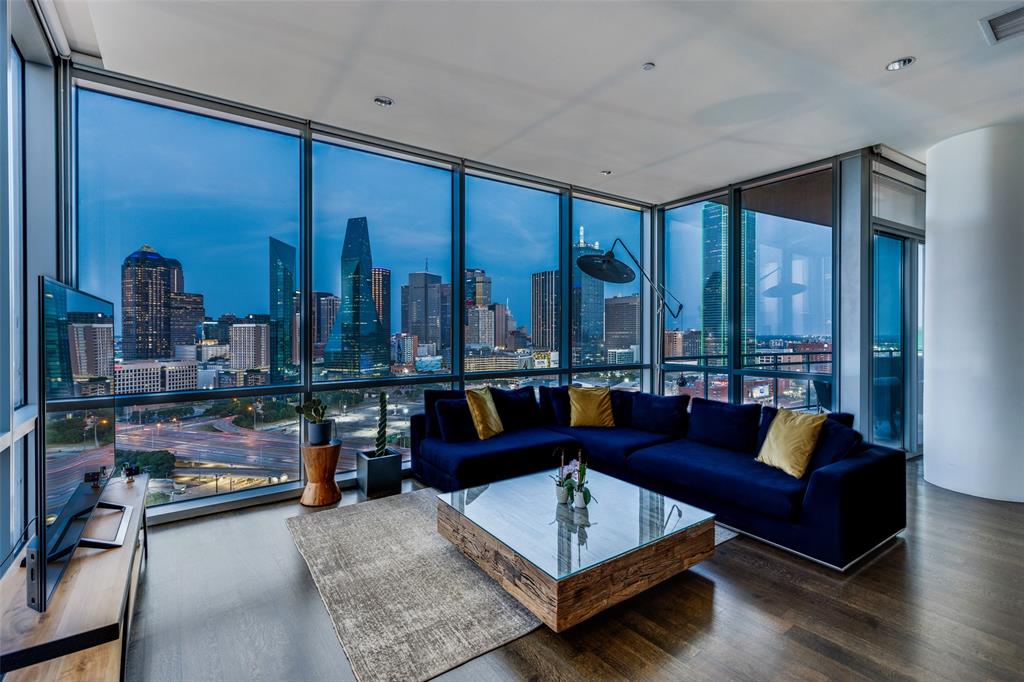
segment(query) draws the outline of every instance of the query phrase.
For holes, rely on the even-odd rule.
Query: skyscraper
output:
[[[313,354],[315,360],[322,360],[325,347],[338,312],[340,308],[341,299],[331,293],[323,292],[313,292],[312,316]]]
[[[573,268],[572,291],[572,341],[574,360],[581,364],[605,364],[604,343],[604,282],[583,273],[576,263],[578,258],[583,255],[593,255],[603,253],[596,242],[592,244],[585,243],[584,228],[580,225],[578,242],[573,246],[572,254]]]
[[[493,312],[494,320],[494,346],[499,347],[506,348],[510,346],[509,339],[509,335],[515,328],[515,320],[508,308],[506,304],[496,303],[492,303],[488,308]]]
[[[269,342],[269,325],[254,323],[239,323],[231,326],[230,333],[230,346],[231,368],[235,370],[267,369],[270,363]]]
[[[367,221],[365,216],[348,220],[341,258],[340,300],[341,304],[324,351],[326,370],[344,377],[381,375],[388,373],[390,356],[387,339],[378,317],[372,294],[372,256]]]
[[[165,258],[148,245],[144,245],[139,249],[126,257],[122,265],[122,349],[125,360],[173,357],[170,328],[170,292],[180,293],[184,289],[184,280],[181,264],[178,260]]]
[[[391,334],[391,270],[386,268],[374,267],[371,274],[371,290],[375,308],[386,338],[390,338]]]
[[[535,350],[558,350],[559,344],[559,329],[558,325],[560,274],[559,270],[552,270],[532,274],[531,309],[532,344]]]
[[[108,316],[91,313],[88,321],[69,321],[67,333],[72,374],[76,383],[97,377],[109,378],[113,377],[113,320]]]
[[[495,338],[495,312],[492,308],[484,306],[473,306],[467,310],[466,329],[466,344],[479,344],[492,348],[496,345]]]
[[[204,296],[200,294],[170,291],[167,298],[168,304],[170,343],[172,349],[179,345],[194,345],[197,340],[197,329],[202,323],[205,317]]]
[[[446,298],[450,307],[450,285],[443,285],[440,275],[427,272],[413,272],[408,275],[408,284],[401,287],[402,332],[416,336],[420,344],[437,343],[439,347],[450,347],[450,343],[446,346],[442,337],[442,317],[446,318],[450,327],[450,310],[446,311],[442,304]]]
[[[466,309],[476,306],[486,306],[491,305],[492,278],[486,274],[484,270],[476,268],[467,268],[464,273],[465,285]]]
[[[605,345],[608,350],[617,349],[627,349],[640,344],[641,315],[640,297],[638,293],[625,296],[616,296],[605,300]]]
[[[702,224],[702,302],[701,315],[703,347],[702,355],[725,355],[728,351],[728,293],[724,277],[728,270],[729,248],[729,218],[727,205],[707,201],[703,207]],[[753,249],[744,250],[741,277],[744,300],[751,302],[744,306],[742,330],[744,340],[742,353],[752,352],[756,317],[756,300],[754,296],[756,283],[756,261]],[[743,242],[747,243],[756,237],[755,213],[743,210],[741,228],[743,232]]]
[[[295,325],[296,257],[296,248],[272,237],[269,240],[269,298],[270,334],[269,338],[270,378],[271,382],[283,382],[298,375],[293,361],[294,341],[298,331]]]

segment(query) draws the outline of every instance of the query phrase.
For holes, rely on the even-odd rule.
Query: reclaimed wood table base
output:
[[[302,453],[307,481],[299,503],[305,506],[316,507],[334,504],[341,500],[342,495],[335,479],[335,475],[341,448],[340,442],[326,445],[302,445]]]
[[[598,523],[579,522],[580,513],[557,505],[554,514],[559,526],[548,520],[555,493],[545,473],[496,483],[484,487],[440,495],[437,504],[437,531],[555,632],[562,631],[652,587],[715,554],[715,520],[711,514],[592,471],[593,489],[600,491],[603,508],[585,516],[600,515]],[[581,531],[589,531],[589,548],[583,548],[584,557],[579,560]],[[675,530],[670,529],[677,519],[675,509],[686,521]],[[646,503],[626,509],[627,500],[644,499]],[[650,530],[636,538],[637,523]],[[576,522],[560,521],[563,516]]]

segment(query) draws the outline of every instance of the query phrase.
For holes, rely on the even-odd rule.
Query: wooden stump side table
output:
[[[300,500],[301,505],[313,507],[322,506],[336,503],[343,497],[335,479],[335,475],[341,448],[341,442],[324,445],[316,445],[302,444],[302,453],[307,482]]]

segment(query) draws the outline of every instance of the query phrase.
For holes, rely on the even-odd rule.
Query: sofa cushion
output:
[[[627,427],[617,427],[612,429],[601,427],[573,427],[551,426],[551,430],[572,437],[582,448],[589,464],[599,471],[613,475],[620,475],[626,473],[626,459],[634,451],[670,440],[671,436],[639,430]],[[575,457],[576,448],[569,448],[566,453],[568,457]]]
[[[833,419],[826,419],[819,434],[817,445],[812,453],[811,458],[804,476],[809,477],[815,470],[838,461],[854,452],[862,442],[862,435],[857,431]]]
[[[616,424],[614,418],[610,390],[606,387],[590,387],[586,388],[570,386],[568,390],[570,402],[570,426],[577,427],[593,427],[614,428]]]
[[[651,481],[650,487],[657,486],[658,482],[669,480],[681,488],[777,518],[790,519],[798,516],[808,479],[797,479],[780,470],[757,462],[747,454],[714,447],[688,440],[676,440],[635,451],[628,458],[628,469],[631,476],[642,484]]]
[[[634,399],[642,393],[634,391],[619,389],[612,389],[610,392],[612,403],[612,409],[615,423],[617,427],[628,427],[632,426],[632,416]]]
[[[633,403],[633,414],[632,427],[645,431],[679,437],[686,435],[688,422],[688,415],[687,408],[689,401],[690,395],[670,396],[661,396],[648,393],[640,393],[635,396]]]
[[[818,442],[822,425],[827,419],[826,415],[780,409],[773,422],[763,445],[759,450],[756,461],[775,467],[797,478],[802,477],[807,470],[813,452]]]
[[[481,440],[489,439],[504,432],[504,428],[496,407],[489,386],[477,389],[466,389],[466,397],[477,434]]]
[[[571,411],[568,388],[567,386],[557,386],[546,389],[549,409],[552,419],[551,423],[563,426],[569,426],[571,421]]]
[[[757,450],[760,451],[768,432],[772,422],[778,411],[778,408],[770,406],[763,406],[762,408],[759,429]],[[854,414],[843,412],[828,412],[827,418],[851,429],[853,428],[854,418]]]
[[[426,420],[425,436],[429,438],[441,438],[442,436],[437,418],[436,407],[436,401],[444,399],[460,399],[465,398],[464,392],[459,390],[448,390],[428,389],[424,391],[424,413]]]
[[[853,415],[845,412],[830,412],[818,437],[818,441],[804,475],[805,478],[819,468],[837,461],[857,451],[863,441],[862,435],[852,428]],[[778,411],[776,407],[765,406],[762,411],[758,448],[760,450],[772,422]]]
[[[441,437],[444,441],[450,443],[473,441],[479,440],[473,421],[467,399],[445,399],[437,400],[435,404],[436,414]]]
[[[535,392],[531,385],[517,389],[502,389],[491,387],[491,394],[499,416],[506,431],[533,427],[538,424],[539,416],[539,409]]]
[[[748,454],[752,457],[757,449],[761,405],[757,404],[734,404],[697,398],[691,401],[691,411],[687,436],[689,440],[711,446]]]
[[[439,438],[425,438],[420,447],[421,457],[437,469],[446,472],[459,487],[467,487],[535,472],[548,467],[556,467],[558,463],[553,454],[558,447],[569,448],[575,446],[575,441],[567,436],[542,427],[502,433],[489,439],[455,443],[447,443]]]

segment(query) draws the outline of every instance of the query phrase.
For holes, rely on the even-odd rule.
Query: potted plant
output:
[[[334,420],[326,418],[326,407],[322,401],[315,397],[301,405],[295,407],[296,413],[304,417],[307,423],[309,444],[313,446],[326,445],[331,442]]]
[[[574,460],[566,466],[564,449],[559,448],[555,451],[560,455],[560,465],[557,474],[549,476],[555,481],[556,491],[556,499],[559,504],[565,504],[568,502],[578,461]]]
[[[382,391],[379,395],[379,411],[374,449],[360,452],[357,456],[357,477],[360,488],[365,495],[370,496],[401,492],[401,468],[402,456],[400,452],[387,446],[387,395]]]
[[[583,458],[581,453],[575,479],[572,483],[573,497],[573,506],[577,509],[583,509],[588,505],[593,498],[587,486],[586,478],[587,466]]]

